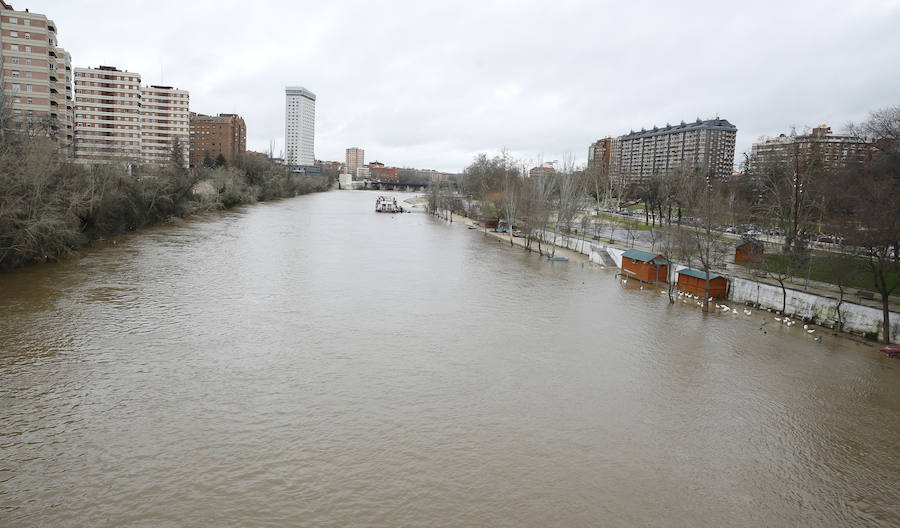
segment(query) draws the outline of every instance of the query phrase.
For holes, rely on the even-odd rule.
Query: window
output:
[[[27,78],[31,78],[33,77],[33,73],[29,71],[25,72],[25,77]]]
[[[21,99],[19,98],[13,98],[13,103],[21,103]]]
[[[18,38],[18,32],[16,31],[10,31],[10,37],[17,38]]]
[[[30,19],[24,19],[23,22],[25,26],[30,26]]]
[[[17,45],[10,45],[10,51],[19,51],[19,46]]]
[[[30,33],[25,32],[27,33],[24,34],[24,38],[26,39],[30,39],[31,37],[30,38]]]
[[[27,104],[33,104],[33,99],[31,98],[27,98]]]
[[[18,23],[18,19],[14,17],[10,17],[8,21],[12,24],[16,24]],[[27,24],[28,20],[26,19],[25,21],[27,26]]]
[[[31,47],[29,46],[25,46],[25,52],[30,53],[31,51]]]
[[[25,65],[31,65],[32,63],[32,59],[28,58],[26,58],[25,61]]]
[[[11,74],[12,77],[18,78],[20,76],[20,72],[16,71],[12,71]]]
[[[31,85],[26,85],[26,91],[28,92],[32,92],[33,90],[33,86]]]
[[[21,86],[18,84],[13,84],[12,83],[11,88],[13,91],[19,91],[21,90]]]

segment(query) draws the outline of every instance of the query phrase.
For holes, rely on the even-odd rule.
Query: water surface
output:
[[[0,275],[0,520],[3,526],[769,526],[897,526],[900,522],[900,362],[885,360],[876,349],[829,337],[819,344],[800,328],[776,326],[770,314],[702,314],[691,304],[668,305],[663,295],[623,284],[608,270],[571,263],[551,263],[485,236],[422,214],[374,214],[374,192],[331,192],[264,204],[143,230],[56,264]]]

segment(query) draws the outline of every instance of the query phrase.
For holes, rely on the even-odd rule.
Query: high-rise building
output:
[[[285,161],[288,166],[312,166],[315,162],[314,147],[315,125],[315,107],[316,95],[302,87],[289,87],[286,90],[285,133]]]
[[[178,143],[182,152],[182,166],[187,167],[189,163],[190,137],[189,92],[168,86],[152,85],[141,87],[141,163],[163,165],[171,160],[173,147]]]
[[[135,164],[141,161],[141,76],[136,73],[120,70],[111,66],[100,66],[96,68],[75,68],[75,117],[74,154],[76,159],[86,161],[121,161]]]
[[[655,174],[666,174],[677,167],[687,164],[704,167],[710,177],[726,179],[732,174],[734,163],[734,153],[737,128],[726,120],[716,119],[671,125],[631,133],[615,138],[610,144],[609,167],[611,179],[629,184],[642,184]]]
[[[590,169],[609,166],[611,157],[613,140],[610,136],[605,138],[600,139],[590,145],[588,155],[588,168]]]
[[[357,170],[361,167],[365,166],[365,153],[364,149],[356,147],[350,147],[345,150],[345,170],[350,174],[357,174]]]
[[[852,165],[860,165],[864,163],[871,148],[871,144],[855,136],[844,136],[832,134],[831,128],[824,124],[813,129],[809,134],[799,135],[789,135],[782,134],[774,138],[767,138],[762,142],[752,145],[752,153],[757,163],[792,163],[795,159],[804,164],[814,159],[827,172],[834,172]]]
[[[242,155],[246,150],[246,128],[244,120],[237,114],[220,114],[213,116],[190,112],[190,167],[200,167],[203,163],[204,159],[207,155],[214,160],[221,154],[229,163]]]
[[[2,90],[15,126],[46,134],[58,141],[61,148],[70,149],[74,134],[74,112],[72,86],[71,55],[58,45],[56,24],[44,15],[26,11],[17,11],[9,4],[0,0],[0,59],[3,67]]]

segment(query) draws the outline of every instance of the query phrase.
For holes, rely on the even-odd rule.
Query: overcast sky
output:
[[[301,85],[317,94],[315,155],[322,160],[343,160],[346,146],[364,147],[367,161],[378,160],[391,165],[459,171],[479,152],[495,152],[504,147],[520,158],[552,160],[573,154],[577,162],[585,162],[589,143],[603,136],[719,115],[737,125],[737,158],[759,137],[826,123],[836,129],[865,118],[870,110],[900,103],[900,0],[652,2],[550,1],[541,2],[487,1],[250,1],[12,0],[13,7],[43,13],[57,22],[60,44],[72,53],[73,67],[112,65],[142,74],[144,84],[167,84],[191,91],[191,110],[202,113],[239,113],[246,119],[249,149],[264,151],[273,140],[276,154],[284,148],[284,86]]]

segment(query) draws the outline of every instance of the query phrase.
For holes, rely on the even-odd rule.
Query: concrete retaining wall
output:
[[[814,320],[818,324],[832,326],[837,319],[837,300],[787,288],[786,310],[790,315]],[[764,308],[780,311],[782,306],[782,294],[780,286],[758,283],[749,279],[728,277],[729,285],[728,299],[733,302],[758,304]],[[881,309],[845,302],[840,306],[845,330],[860,334],[877,335],[880,340],[883,335]],[[598,243],[582,243],[581,239],[561,236],[557,237],[557,245],[588,255],[591,262],[607,265],[611,258],[617,268],[621,268],[623,249]],[[900,314],[891,311],[890,320],[892,341],[897,343],[900,338]],[[548,243],[553,237],[553,233],[545,233],[542,239]],[[675,272],[686,267],[673,262]],[[603,257],[600,252],[605,252],[608,258]]]
[[[791,289],[786,289],[786,312],[796,317],[813,319],[817,323],[830,326],[837,320],[837,300]],[[734,302],[747,303],[754,303],[773,310],[782,310],[782,292],[779,286],[760,283],[748,279],[736,278],[729,278],[729,299]],[[861,334],[876,334],[880,340],[883,336],[882,321],[882,310],[875,308],[845,302],[840,306],[845,330]],[[890,312],[890,324],[892,341],[897,342],[900,335],[900,313]]]

